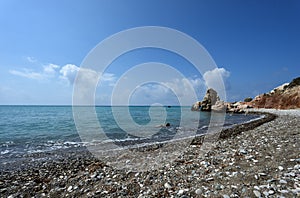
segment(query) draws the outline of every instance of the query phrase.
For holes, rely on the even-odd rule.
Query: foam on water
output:
[[[143,146],[152,144],[163,143],[178,141],[205,134],[209,126],[214,124],[209,122],[210,114],[206,112],[191,112],[189,107],[178,107],[166,108],[167,113],[167,117],[165,121],[171,123],[171,127],[165,128],[166,127],[158,128],[155,126],[146,127],[148,131],[142,127],[146,124],[150,122],[149,111],[149,107],[130,107],[130,112],[134,120],[139,124],[139,128],[129,125],[125,127],[131,130],[132,134],[140,134],[140,137],[128,134],[119,127],[115,121],[112,112],[111,107],[96,107],[98,118],[107,136],[107,139],[99,139],[96,133],[91,135],[91,141],[82,141],[78,133],[73,119],[72,106],[0,106],[0,159],[11,160],[32,154],[47,152],[53,152],[71,149],[79,149],[88,146],[96,146],[100,144],[109,144],[113,143],[119,145],[120,149],[132,146]],[[227,115],[224,127],[229,127],[241,123],[261,118],[260,116],[252,115]],[[199,123],[198,128],[191,128],[192,124],[185,126],[180,126],[180,119],[182,115],[182,111],[188,112],[184,115],[187,123]],[[127,107],[118,107],[120,112],[125,111]],[[196,119],[196,114],[200,115],[200,121]],[[91,128],[90,132],[93,132],[93,128]],[[151,130],[155,131],[152,135]],[[88,125],[85,127],[92,127]]]

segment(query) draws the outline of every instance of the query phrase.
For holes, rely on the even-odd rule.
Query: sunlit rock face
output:
[[[286,109],[291,109],[300,108],[300,77],[294,79],[291,83],[287,84],[287,83],[280,86],[274,89],[268,93],[262,94],[258,96],[257,96],[251,101],[251,105],[255,108],[265,108]]]

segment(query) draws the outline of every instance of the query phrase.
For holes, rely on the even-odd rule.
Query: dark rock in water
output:
[[[201,101],[201,106],[200,110],[203,111],[211,111],[211,107],[216,104],[216,103],[219,99],[219,98],[216,91],[214,89],[210,88],[211,89],[208,89],[205,96],[204,97],[202,103]]]

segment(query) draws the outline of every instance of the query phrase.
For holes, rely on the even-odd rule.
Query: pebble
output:
[[[282,166],[278,166],[278,168],[281,172],[284,168]]]
[[[286,190],[282,190],[278,192],[283,193],[284,194],[289,192]]]
[[[287,181],[285,180],[281,180],[283,179],[279,180],[279,183],[282,184],[287,184]]]
[[[195,192],[198,196],[199,195],[202,193],[202,190],[198,188],[198,189],[195,190]]]
[[[259,191],[255,190],[253,192],[256,197],[261,197],[261,193]]]
[[[270,194],[266,191],[264,191],[263,193],[267,198],[269,195]]]
[[[248,154],[246,153],[248,152],[244,149],[240,149],[239,152],[244,155]]]
[[[215,179],[211,177],[209,178],[207,178],[206,181],[213,181]]]
[[[164,186],[167,190],[168,189],[172,188],[172,187],[169,183],[165,183]]]
[[[177,194],[178,195],[180,196],[181,195],[184,193],[184,190],[180,189]]]
[[[276,191],[270,190],[267,192],[271,195],[273,195],[275,192]]]
[[[263,173],[258,173],[259,176],[267,176],[267,174],[262,172]]]
[[[72,192],[73,187],[71,186],[69,186],[67,190],[68,192]]]

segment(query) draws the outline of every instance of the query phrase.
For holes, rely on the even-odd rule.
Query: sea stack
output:
[[[226,111],[227,106],[226,106],[225,102],[221,101],[220,100],[220,99],[217,92],[213,89],[211,88],[207,90],[205,95],[202,101],[198,101],[192,105],[191,110],[194,111],[211,111],[222,112]]]

